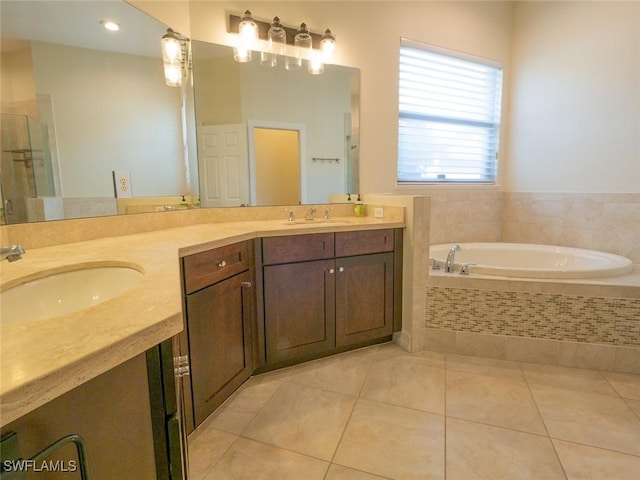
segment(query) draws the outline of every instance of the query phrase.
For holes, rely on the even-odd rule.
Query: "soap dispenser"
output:
[[[362,201],[361,198],[360,194],[358,194],[357,199],[354,205],[354,213],[356,217],[364,217],[365,215],[365,206]]]

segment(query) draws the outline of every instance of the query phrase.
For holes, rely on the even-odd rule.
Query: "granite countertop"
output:
[[[83,383],[128,360],[180,332],[183,328],[179,257],[232,243],[261,237],[320,232],[404,227],[403,221],[368,218],[337,217],[329,222],[322,221],[290,224],[283,220],[249,221],[201,224],[33,249],[28,250],[20,261],[0,263],[1,289],[41,276],[43,272],[62,271],[82,265],[123,265],[132,266],[144,272],[142,280],[134,287],[121,295],[85,310],[54,318],[21,324],[0,325],[0,421],[3,426]]]

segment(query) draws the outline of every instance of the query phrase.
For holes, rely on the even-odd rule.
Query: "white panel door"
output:
[[[249,179],[247,133],[247,127],[243,124],[228,124],[224,125],[198,126],[198,158],[200,177],[200,199],[202,207],[220,207],[249,205]]]

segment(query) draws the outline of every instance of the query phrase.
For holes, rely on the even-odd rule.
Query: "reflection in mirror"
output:
[[[306,69],[288,70],[284,69],[284,58],[277,59],[275,67],[262,67],[259,56],[247,63],[234,62],[233,48],[192,40],[194,100],[197,131],[197,155],[199,166],[201,205],[206,206],[268,205],[304,203],[326,203],[332,194],[358,192],[358,131],[359,73],[357,69],[327,64],[322,75],[310,75]]]
[[[195,105],[201,127],[243,123],[246,139],[246,171],[256,173],[241,187],[242,193],[225,192],[226,201],[217,198],[223,188],[217,186],[210,159],[200,162],[205,173],[200,183],[199,176],[192,91],[186,86],[181,89],[165,86],[159,42],[168,27],[123,1],[0,1],[1,73],[1,215],[2,222],[14,223],[189,208],[198,205],[200,190],[205,188],[207,206],[250,204],[254,205],[305,202],[326,202],[328,193],[357,192],[358,128],[358,70],[335,66],[339,76],[333,79],[329,65],[323,75],[312,76],[304,72],[282,72],[282,61],[273,69],[257,68],[258,64],[249,64],[240,76],[237,64],[226,65],[224,60],[214,60],[213,46],[194,41],[202,48],[195,60],[199,72],[198,95],[205,103]],[[261,142],[245,132],[250,128],[298,133],[299,172],[292,166],[273,167],[274,159],[263,161]],[[99,21],[112,18],[122,25],[118,33],[105,32]],[[286,85],[289,78],[298,79],[283,92],[276,90],[274,84]],[[249,77],[269,70],[275,78]],[[284,197],[285,186],[298,187]],[[282,152],[274,151],[275,159],[282,160]],[[276,179],[277,187],[262,178]],[[336,110],[330,113],[325,106],[334,105]],[[200,148],[211,146],[200,141]],[[215,69],[219,61],[224,70]]]
[[[114,214],[123,209],[115,197],[116,185],[124,195],[143,196],[171,196],[177,199],[190,192],[190,179],[184,162],[182,132],[181,91],[164,85],[159,40],[168,27],[122,1],[81,2],[75,1],[5,1],[1,2],[2,87],[1,108],[3,221],[10,223]],[[114,20],[123,27],[117,32],[107,32],[100,23],[104,19]],[[114,171],[119,173],[118,184],[114,182]]]

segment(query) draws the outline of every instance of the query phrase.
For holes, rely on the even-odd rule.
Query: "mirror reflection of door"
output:
[[[298,130],[256,127],[252,129],[253,133],[254,174],[256,179],[255,204],[260,205],[272,205],[297,204],[302,201],[301,195],[300,146],[300,134]]]
[[[200,178],[200,188],[201,206],[206,207],[224,207],[245,205],[249,203],[249,177],[247,155],[247,136],[245,124],[228,124],[224,125],[198,126],[198,155]]]

